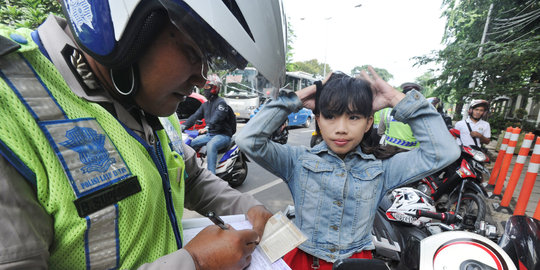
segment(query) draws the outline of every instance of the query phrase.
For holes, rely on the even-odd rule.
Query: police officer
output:
[[[219,1],[212,4],[196,0],[97,1],[81,0],[63,0],[62,5],[67,20],[51,16],[35,31],[0,26],[0,224],[0,268],[45,269],[108,269],[163,268],[186,269],[243,269],[250,263],[251,255],[271,213],[252,197],[239,193],[196,163],[193,150],[182,145],[179,122],[174,113],[179,102],[191,93],[194,87],[202,87],[208,68],[244,68],[248,60],[278,87],[284,78],[284,30],[280,1],[262,1],[255,5],[248,1],[239,2]],[[216,226],[207,227],[187,244],[183,242],[181,221],[184,207],[203,213],[213,210],[221,214],[246,213],[255,230],[223,230]]]
[[[391,113],[393,108],[387,108],[377,111],[374,116],[375,124],[377,127],[377,132],[381,137],[380,143],[383,145],[388,145],[402,149],[409,150],[420,147],[411,130],[410,126],[404,123],[395,120]],[[402,91],[404,94],[413,89],[421,92],[422,88],[419,84],[409,82],[401,85]]]

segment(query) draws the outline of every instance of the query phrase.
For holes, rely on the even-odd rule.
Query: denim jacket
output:
[[[284,180],[290,189],[295,205],[295,223],[309,239],[299,246],[303,251],[330,262],[349,257],[356,252],[373,249],[371,231],[377,205],[386,192],[409,181],[420,179],[451,163],[459,157],[459,148],[448,131],[441,117],[419,92],[414,90],[407,93],[406,97],[396,105],[393,112],[396,119],[410,125],[416,138],[420,143],[420,148],[397,154],[386,160],[376,159],[373,155],[363,153],[360,146],[350,152],[342,159],[329,149],[324,141],[310,149],[304,146],[281,145],[270,140],[270,136],[285,120],[288,114],[301,108],[301,100],[293,93],[283,95],[268,104],[238,133],[236,141],[241,150],[263,167]]]

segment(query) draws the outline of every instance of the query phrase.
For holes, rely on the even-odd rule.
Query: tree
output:
[[[317,59],[312,59],[312,60],[296,62],[293,63],[293,67],[291,71],[301,71],[309,73],[319,77],[323,77],[324,73],[324,63],[319,63]],[[327,64],[326,69],[327,73],[333,72],[332,71],[331,67]]]
[[[286,71],[294,71],[295,66],[293,62],[292,61],[294,48],[293,47],[294,40],[296,36],[293,29],[289,19],[287,22],[287,33],[288,31],[286,45],[287,43],[286,62]]]
[[[393,78],[393,75],[389,73],[386,69],[381,68],[373,67],[375,71],[383,80],[387,81]],[[368,65],[364,65],[362,66],[358,66],[354,67],[351,71],[351,75],[354,76],[358,74],[363,70],[366,70],[367,72]]]
[[[540,79],[540,37],[538,33],[540,26],[540,2],[533,0],[481,0],[471,1],[443,0],[444,11],[442,15],[448,18],[443,42],[447,45],[445,49],[426,56],[416,57],[417,63],[421,65],[434,62],[443,65],[440,75],[433,80],[437,87],[434,92],[447,97],[453,96],[458,105],[456,111],[461,110],[461,106],[466,99],[475,98],[481,98],[491,100],[495,97],[505,95],[511,97],[522,95],[526,98],[531,96],[536,100],[540,99],[539,83]],[[491,4],[494,4],[487,34],[487,43],[481,44],[483,30],[486,23],[488,11]],[[474,77],[475,85],[474,89],[468,88]],[[479,57],[479,50],[482,46],[483,52]]]
[[[60,4],[55,0],[5,0],[5,5],[0,6],[0,23],[16,27],[23,27],[33,29],[40,25],[51,13],[61,16],[62,12]]]

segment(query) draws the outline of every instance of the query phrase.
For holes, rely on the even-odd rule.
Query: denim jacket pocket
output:
[[[324,181],[327,181],[329,177],[324,177],[331,175],[334,169],[332,165],[328,163],[324,162],[324,160],[320,160],[306,159],[308,160],[303,160],[301,164],[302,164],[304,177],[300,178],[304,181],[302,184],[303,188],[313,191],[316,191],[320,190],[320,186],[324,185]]]
[[[378,192],[377,188],[380,183],[376,180],[383,171],[381,166],[369,166],[371,167],[355,168],[351,170],[351,174],[355,181],[354,185],[356,192],[357,198],[360,198],[362,200],[371,200],[375,198]]]

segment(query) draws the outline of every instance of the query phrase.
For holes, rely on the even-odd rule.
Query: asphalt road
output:
[[[281,179],[267,171],[254,162],[248,162],[248,174],[244,183],[236,189],[242,192],[252,194],[255,198],[261,202],[273,213],[283,210],[289,205],[293,205],[292,198],[287,186]],[[294,145],[304,145],[309,147],[312,132],[314,131],[314,125],[308,128],[292,127],[289,131],[289,138],[287,144]],[[184,218],[201,217],[196,213],[191,211],[185,210]],[[245,124],[240,122],[237,127],[237,133]]]

